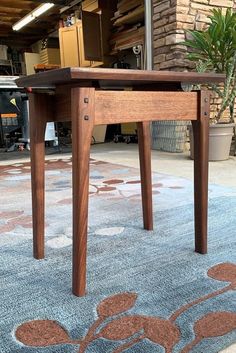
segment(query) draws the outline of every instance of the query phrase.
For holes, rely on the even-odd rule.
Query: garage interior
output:
[[[40,1],[2,0],[0,6],[1,23],[0,30],[0,122],[0,148],[1,152],[29,149],[27,98],[27,93],[16,87],[14,81],[16,77],[69,66],[118,68],[131,69],[143,69],[148,68],[148,64],[145,26],[145,18],[146,14],[144,0],[72,0],[57,0],[52,2]],[[91,143],[100,143],[106,141],[137,143],[136,124],[96,126]],[[59,123],[54,127],[54,123],[47,127],[45,138],[46,143],[49,147],[66,148],[71,145],[71,129],[69,123]]]

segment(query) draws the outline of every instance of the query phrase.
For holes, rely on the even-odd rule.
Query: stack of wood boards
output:
[[[115,0],[83,0],[82,3],[82,10],[85,11],[92,12],[96,12],[100,10],[101,9],[109,9],[114,10],[115,8]]]
[[[91,12],[96,11],[99,9],[99,1],[97,0],[84,0],[82,3],[82,9],[83,11],[87,11]]]
[[[119,0],[117,4],[117,10],[114,14],[114,17],[112,18],[114,31],[110,39],[111,51],[112,54],[116,53],[119,50],[126,49],[144,42],[145,33],[144,22],[144,0]]]
[[[34,64],[34,69],[36,73],[38,72],[50,70],[55,69],[59,69],[60,67],[60,65],[53,64],[49,65],[51,64],[36,64],[35,66]]]
[[[61,65],[60,64],[60,52],[58,48],[45,48],[40,51],[40,63],[48,65],[53,64]]]

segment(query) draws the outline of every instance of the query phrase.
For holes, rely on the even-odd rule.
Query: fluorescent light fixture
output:
[[[12,28],[14,31],[18,31],[19,30],[34,20],[41,15],[54,6],[54,3],[44,3],[36,8],[27,15],[20,20],[12,26]]]
[[[32,15],[28,14],[30,15],[27,15],[19,21],[12,27],[13,29],[13,30],[17,31],[21,29],[21,28],[25,26],[32,21],[33,21],[34,17],[33,19]]]
[[[38,17],[45,12],[54,6],[54,4],[52,3],[45,3],[41,5],[32,11],[32,15],[35,17]]]

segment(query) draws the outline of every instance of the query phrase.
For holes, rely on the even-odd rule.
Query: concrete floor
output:
[[[169,153],[152,150],[152,170],[158,172],[186,178],[191,180],[193,177],[193,162],[189,156],[189,152],[181,153]],[[112,143],[97,144],[91,146],[91,157],[100,160],[124,165],[126,166],[139,167],[138,152],[138,144]],[[209,182],[212,183],[224,186],[232,187],[236,187],[236,157],[230,156],[229,160],[217,162],[209,162]],[[0,151],[0,165],[2,165],[22,161],[29,161],[29,151],[17,152],[19,151],[9,152]],[[71,149],[63,146],[62,151],[52,148],[47,149],[47,154],[46,158],[57,158],[71,156]]]
[[[152,171],[183,177],[191,180],[193,177],[193,162],[189,156],[189,152],[181,153],[169,153],[152,150]],[[138,152],[138,146],[135,144],[128,145],[124,143],[114,144],[113,142],[108,144],[103,144],[92,146],[92,157],[96,159],[128,166],[139,167]],[[212,183],[232,187],[236,187],[236,157],[231,156],[227,161],[215,162],[209,162],[209,182]]]
[[[138,152],[138,145],[121,143],[116,144],[112,142],[110,143],[99,144],[91,146],[91,158],[132,167],[139,167]],[[189,156],[189,152],[183,153],[169,153],[156,151],[152,151],[152,170],[158,172],[186,178],[192,181],[193,177],[193,162]],[[220,185],[230,187],[236,187],[236,157],[231,156],[227,161],[215,162],[209,162],[209,182]],[[0,165],[3,165],[18,162],[29,161],[29,151],[18,152],[18,151],[5,153],[0,151]],[[48,149],[46,158],[66,158],[71,156],[70,148],[63,148],[60,152],[54,149]],[[236,353],[236,343],[234,345],[220,352],[221,353]]]

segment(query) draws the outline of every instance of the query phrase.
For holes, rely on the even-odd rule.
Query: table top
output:
[[[206,73],[185,72],[163,71],[132,70],[118,69],[92,68],[78,68],[75,67],[71,68],[62,68],[27,76],[21,77],[15,81],[17,85],[23,87],[33,87],[37,88],[44,87],[55,87],[56,85],[71,84],[84,84],[95,87],[105,85],[131,86],[147,84],[174,83],[196,84],[199,83],[217,83],[224,82],[225,78],[224,74]]]

